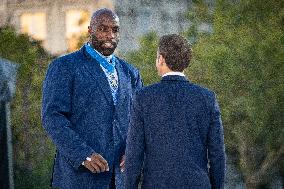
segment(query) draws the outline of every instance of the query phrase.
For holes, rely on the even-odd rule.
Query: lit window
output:
[[[76,50],[78,47],[78,43],[83,39],[81,38],[87,34],[88,28],[87,30],[90,21],[90,17],[89,12],[81,10],[68,10],[66,13],[66,37],[68,41],[68,50],[71,51]]]
[[[39,40],[43,40],[46,39],[46,14],[41,12],[36,12],[38,13],[26,13],[22,14],[20,18],[21,26],[21,32],[29,35],[35,39]]]

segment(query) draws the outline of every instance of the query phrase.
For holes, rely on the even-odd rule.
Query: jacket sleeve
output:
[[[125,173],[125,188],[128,189],[134,189],[138,187],[142,166],[144,158],[144,148],[145,144],[144,137],[144,125],[142,116],[142,112],[141,108],[136,100],[134,96],[133,103],[131,113],[130,125],[129,128],[126,143],[126,152]]]
[[[137,91],[143,87],[143,83],[141,75],[139,71],[137,69],[137,75],[135,85],[135,91]]]
[[[215,95],[214,92],[210,98],[210,114],[211,118],[209,127],[208,140],[208,150],[209,166],[210,182],[211,180],[212,189],[222,189],[224,188],[225,166],[225,156],[224,137],[223,128],[222,124],[220,111],[218,103]]]
[[[42,113],[42,123],[44,128],[56,146],[58,151],[65,156],[67,161],[76,169],[78,168],[85,159],[93,153],[93,149],[87,145],[73,129],[70,120],[72,104],[72,94],[73,90],[72,83],[73,77],[72,71],[70,71],[69,66],[67,62],[61,62],[56,60],[52,63],[51,63],[47,71],[46,77],[43,84],[43,90]]]

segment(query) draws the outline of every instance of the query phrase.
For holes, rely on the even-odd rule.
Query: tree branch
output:
[[[257,180],[255,181],[261,180],[265,176],[267,171],[279,160],[282,154],[284,154],[284,145],[282,145],[278,151],[274,152],[269,152],[265,159],[261,165],[260,169],[252,175],[252,180]]]

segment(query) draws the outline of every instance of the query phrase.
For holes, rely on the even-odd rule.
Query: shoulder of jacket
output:
[[[127,61],[120,58],[116,56],[115,55],[116,58],[123,67],[131,72],[137,72],[138,70],[136,67],[129,63]]]
[[[201,93],[205,96],[210,96],[215,95],[215,92],[213,91],[212,90],[200,85],[191,83],[192,86],[196,91]]]
[[[159,89],[160,82],[156,82],[158,83],[154,83],[150,85],[143,87],[140,89],[136,91],[136,96],[140,96],[138,97],[143,98],[144,95],[146,97],[152,94],[155,94],[155,91]]]
[[[50,63],[49,67],[57,66],[58,67],[69,67],[67,68],[74,66],[73,64],[78,61],[78,60],[80,57],[80,52],[78,51],[77,51],[64,55],[60,56],[56,58]]]
[[[214,106],[214,103],[216,99],[216,96],[215,92],[205,87],[204,87],[200,85],[194,84],[192,85],[195,89],[200,95],[201,97],[204,101],[205,105],[209,111],[213,108],[211,107]]]

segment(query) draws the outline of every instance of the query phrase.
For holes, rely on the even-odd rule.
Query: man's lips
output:
[[[113,48],[116,43],[112,42],[106,42],[102,44],[102,47],[107,48]]]

